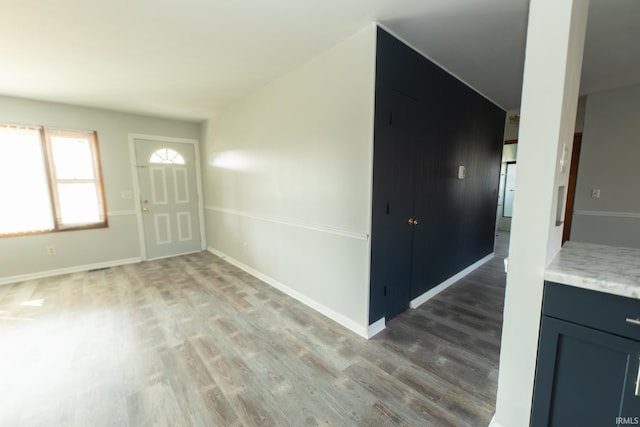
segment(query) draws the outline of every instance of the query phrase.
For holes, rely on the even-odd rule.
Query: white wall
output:
[[[211,251],[224,256],[364,336],[368,324],[369,248],[372,173],[375,64],[375,28],[372,24],[314,59],[272,82],[234,105],[206,125],[203,161],[207,240]]]
[[[519,133],[518,166],[505,299],[496,410],[492,426],[513,427],[528,426],[531,410],[542,302],[545,267],[561,248],[562,225],[556,224],[557,207],[564,207],[565,199],[559,200],[558,187],[568,183],[568,167],[563,171],[560,165],[564,145],[570,147],[566,155],[569,159],[575,126],[582,57],[589,2],[581,0],[554,2],[547,0],[530,0],[522,98],[522,114]]]
[[[26,236],[6,237],[0,238],[0,283],[6,283],[28,278],[102,265],[108,265],[134,261],[140,257],[136,219],[133,199],[124,200],[121,196],[122,191],[134,191],[129,156],[128,133],[137,133],[199,139],[200,124],[81,107],[0,96],[0,122],[41,125],[62,128],[97,130],[98,136],[108,214],[109,228],[103,229],[50,233]],[[57,255],[47,255],[47,246],[55,246]]]
[[[640,153],[640,85],[589,95],[587,105],[580,157],[571,240],[576,241],[640,248],[640,180],[638,176]],[[600,189],[600,198],[591,198],[591,189]]]

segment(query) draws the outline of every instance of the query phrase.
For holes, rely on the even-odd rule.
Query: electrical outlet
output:
[[[49,255],[55,255],[56,253],[56,248],[54,246],[50,246],[46,248],[48,256]]]

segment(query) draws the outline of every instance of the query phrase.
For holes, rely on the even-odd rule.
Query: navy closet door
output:
[[[411,294],[412,299],[421,295],[450,276],[450,264],[455,261],[455,235],[458,224],[456,204],[450,202],[453,194],[450,186],[457,183],[455,165],[450,161],[452,150],[457,147],[449,142],[457,115],[453,113],[452,104],[457,101],[451,95],[456,85],[442,70],[431,64],[424,64],[422,74],[425,78],[421,91],[423,95],[420,105],[419,134],[416,145],[415,202],[414,213],[418,223],[414,228],[414,234]]]
[[[390,319],[408,308],[411,295],[411,280],[413,233],[414,226],[411,222],[414,211],[416,149],[417,117],[417,101],[409,96],[394,90],[390,95],[389,134],[387,140],[389,146],[390,186],[388,194],[388,201],[383,208],[386,221],[385,230],[387,247],[383,249],[386,254],[388,270],[386,277],[386,302],[385,313]]]

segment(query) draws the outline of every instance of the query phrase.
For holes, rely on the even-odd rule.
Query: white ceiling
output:
[[[519,104],[528,6],[528,0],[111,0],[4,0],[0,30],[0,94],[199,121],[214,116],[219,109],[332,46],[375,20],[506,109],[517,108]],[[585,51],[582,87],[583,93],[640,83],[640,0],[592,0]]]

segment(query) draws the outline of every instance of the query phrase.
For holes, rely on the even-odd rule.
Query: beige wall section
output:
[[[640,248],[640,186],[638,186],[638,159],[640,159],[640,145],[638,141],[640,134],[640,85],[591,94],[588,99],[578,174],[571,239],[577,241]],[[591,198],[592,189],[600,189],[600,198]]]
[[[98,135],[108,213],[109,227],[105,229],[40,234],[38,235],[0,238],[0,283],[12,282],[24,278],[71,270],[84,266],[106,265],[140,258],[134,199],[122,199],[122,191],[133,191],[133,186],[128,143],[128,133],[136,133],[198,139],[200,135],[200,124],[89,108],[0,96],[0,122],[41,125],[62,128],[97,130]],[[49,245],[56,248],[56,255],[48,255],[46,249]]]
[[[519,120],[520,110],[516,109],[507,111],[505,119],[505,126],[504,139],[505,141],[518,139],[519,124]]]
[[[368,325],[369,257],[375,69],[375,28],[372,24],[334,47],[262,88],[229,108],[206,126],[203,162],[207,240],[211,249],[282,285],[308,303],[358,333],[363,333]]]
[[[515,115],[520,115],[520,110],[518,109],[508,111],[506,115],[504,141],[509,140],[518,139],[519,127],[519,121],[510,122],[509,118]],[[579,133],[583,132],[586,111],[587,99],[586,95],[578,98],[575,128],[575,133]]]

